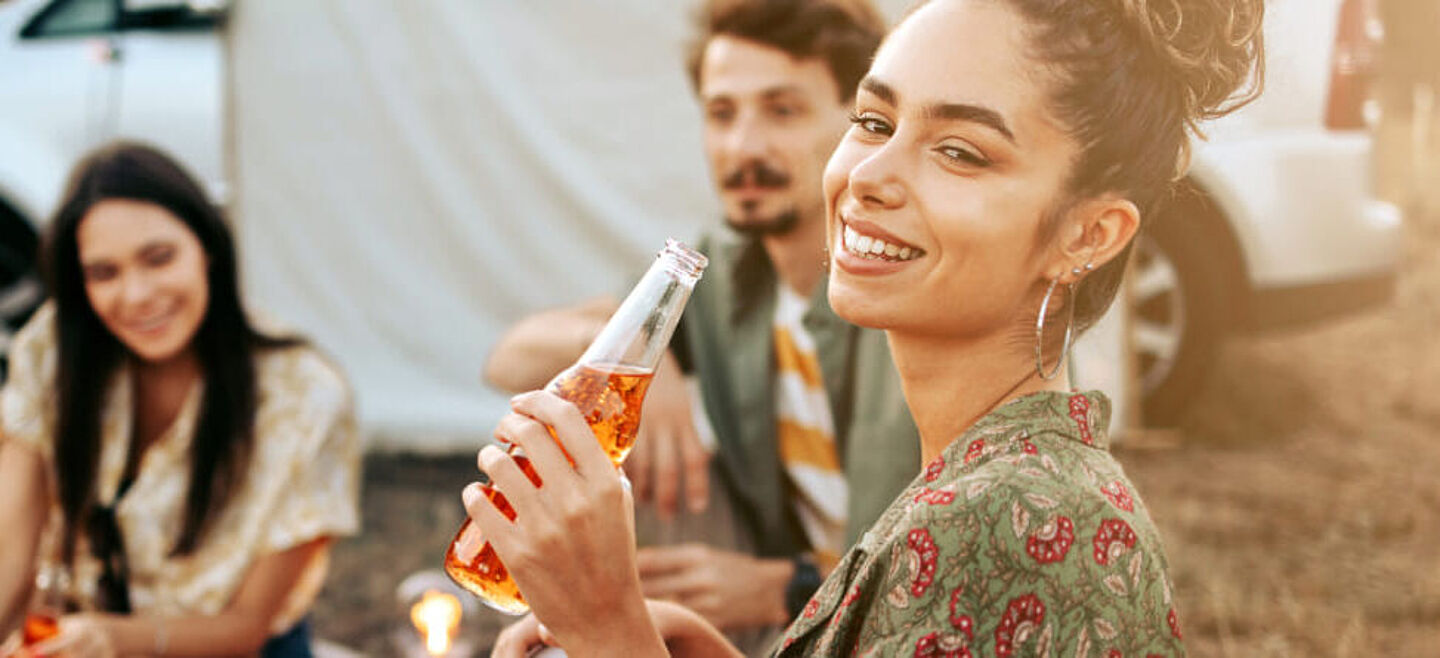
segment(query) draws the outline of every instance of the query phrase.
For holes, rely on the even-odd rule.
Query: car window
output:
[[[56,0],[39,13],[22,31],[22,36],[28,38],[101,34],[113,31],[117,28],[119,15],[119,4],[114,0]]]

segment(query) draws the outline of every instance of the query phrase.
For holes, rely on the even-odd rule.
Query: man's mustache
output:
[[[782,188],[788,186],[790,178],[786,173],[772,168],[760,161],[755,161],[742,165],[723,179],[723,188],[732,189],[748,186],[752,186],[764,188]]]

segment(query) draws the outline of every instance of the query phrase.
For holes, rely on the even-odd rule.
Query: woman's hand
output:
[[[696,613],[678,604],[663,601],[647,600],[646,605],[647,613],[671,654],[694,658],[739,658],[740,654],[715,628],[707,623]],[[538,651],[546,647],[563,647],[532,613],[503,630],[498,637],[491,654],[493,658],[521,658],[538,655]]]
[[[96,615],[82,613],[62,617],[59,621],[59,633],[55,636],[39,643],[29,648],[32,655],[39,656],[49,656],[62,655],[68,658],[116,658],[117,654],[111,634],[102,618]]]
[[[467,510],[519,586],[523,596],[560,644],[579,654],[664,655],[664,647],[646,609],[636,569],[632,503],[628,490],[576,407],[550,393],[539,390],[512,398],[512,413],[502,418],[495,431],[496,437],[521,448],[544,485],[537,489],[509,454],[491,445],[479,451],[478,464],[514,509],[517,517],[513,524],[481,494],[479,483],[468,486],[463,494]],[[554,439],[546,426],[554,428]]]
[[[539,649],[548,646],[558,646],[558,642],[538,620],[534,614],[529,614],[502,630],[491,650],[491,658],[524,658]]]

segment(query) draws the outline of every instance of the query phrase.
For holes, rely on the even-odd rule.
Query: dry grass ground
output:
[[[1164,534],[1186,621],[1187,644],[1196,656],[1440,656],[1440,496],[1440,393],[1440,215],[1411,217],[1395,304],[1379,311],[1299,333],[1234,341],[1225,352],[1214,378],[1183,427],[1185,440],[1177,449],[1120,451],[1119,455],[1142,492]]]

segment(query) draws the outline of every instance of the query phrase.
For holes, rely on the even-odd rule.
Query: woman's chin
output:
[[[886,329],[895,317],[893,310],[887,310],[884,304],[874,295],[853,288],[832,274],[828,292],[828,300],[835,313],[843,319],[858,326],[874,329]]]

